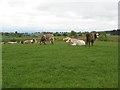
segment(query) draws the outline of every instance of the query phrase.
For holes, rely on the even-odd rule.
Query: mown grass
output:
[[[16,45],[5,44],[1,47],[3,48],[2,55],[3,67],[2,65],[3,73],[3,78],[2,85],[3,83],[3,88],[114,88],[118,87],[118,50],[117,43],[113,42],[99,42],[97,41],[93,47],[77,46],[72,46],[63,42],[59,41],[52,45],[43,45],[35,44],[31,45],[15,44]]]

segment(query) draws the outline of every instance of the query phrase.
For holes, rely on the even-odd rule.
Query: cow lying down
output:
[[[13,42],[9,41],[8,44],[16,44],[17,42],[18,41]]]
[[[65,42],[70,39],[72,38],[69,37],[65,37],[67,38],[63,38],[63,42],[64,40]]]
[[[85,45],[85,41],[82,40],[69,38],[67,36],[67,41],[65,38],[64,40],[66,40],[65,42],[70,43],[72,45],[76,45],[81,46]]]
[[[20,41],[21,44],[32,44],[37,43],[37,40],[35,39],[30,40]]]

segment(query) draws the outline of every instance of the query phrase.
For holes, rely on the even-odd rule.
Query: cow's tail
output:
[[[50,39],[50,43],[53,44],[54,44],[54,35],[52,35],[52,37]]]

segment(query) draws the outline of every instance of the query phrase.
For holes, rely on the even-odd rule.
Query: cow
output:
[[[5,44],[5,42],[0,42],[0,44]]]
[[[87,33],[86,36],[86,45],[90,45],[88,46],[92,45],[92,47],[95,41],[99,36],[101,34],[97,33]]]
[[[65,37],[67,38],[63,38],[63,42],[64,40],[65,42],[71,39],[70,37]]]
[[[41,36],[40,41],[40,46],[42,42],[43,43],[46,45],[46,41],[48,40],[50,44],[54,44],[54,35],[52,34],[45,34]]]
[[[18,41],[12,42],[10,41],[6,43],[11,44],[16,44],[17,42]]]
[[[72,45],[76,45],[81,46],[85,45],[85,41],[82,40],[69,38],[66,42],[71,44]]]
[[[20,43],[25,44],[33,44],[37,42],[36,39],[34,39],[30,40],[20,41]]]

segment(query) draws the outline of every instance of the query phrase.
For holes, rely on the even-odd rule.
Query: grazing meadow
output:
[[[56,42],[52,45],[48,44],[46,45],[32,44],[23,44],[17,43],[19,44],[3,44],[2,47],[2,87],[5,88],[117,88],[118,86],[118,42],[112,42],[96,41],[94,45],[90,47],[86,46],[72,46],[69,44],[62,41],[54,41]]]

